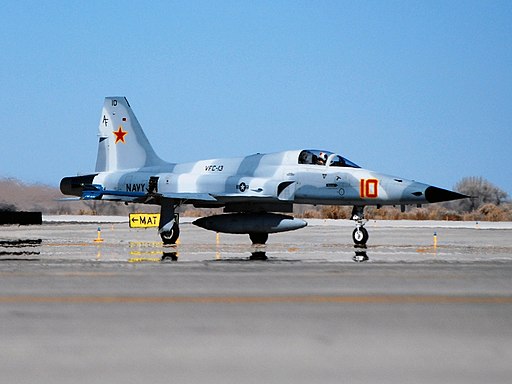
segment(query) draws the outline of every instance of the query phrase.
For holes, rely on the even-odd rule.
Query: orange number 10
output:
[[[360,182],[360,197],[363,198],[377,198],[378,196],[378,179],[361,179]]]

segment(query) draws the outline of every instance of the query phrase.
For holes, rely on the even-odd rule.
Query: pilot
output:
[[[321,165],[325,165],[328,157],[326,153],[320,152],[318,158],[317,156],[316,164]]]

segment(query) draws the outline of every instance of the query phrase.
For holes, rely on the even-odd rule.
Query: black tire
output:
[[[268,239],[268,233],[250,233],[249,236],[253,244],[265,244]]]
[[[360,227],[355,229],[354,230],[352,236],[353,240],[356,245],[361,245],[366,244],[369,238],[369,235],[367,231],[364,227]]]
[[[170,231],[164,232],[163,231],[160,235],[162,240],[165,245],[170,245],[175,244],[179,237],[180,233],[179,224],[175,223]]]

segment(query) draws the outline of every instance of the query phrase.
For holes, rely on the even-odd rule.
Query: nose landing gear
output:
[[[352,237],[354,242],[355,256],[352,257],[355,262],[364,262],[369,260],[366,251],[367,247],[366,244],[368,240],[369,236],[368,231],[364,227],[367,221],[364,218],[364,206],[354,206],[351,219],[356,222],[356,227],[352,233]]]
[[[356,227],[353,232],[352,237],[355,245],[364,245],[368,242],[369,236],[368,231],[364,227],[365,223],[368,221],[364,219],[364,206],[354,206],[351,219],[356,222]]]
[[[357,225],[358,225],[354,230],[352,234],[353,240],[356,245],[362,245],[366,244],[369,238],[369,236],[368,232],[362,225],[356,224]]]

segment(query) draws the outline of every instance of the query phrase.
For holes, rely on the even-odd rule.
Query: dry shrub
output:
[[[418,211],[421,210],[425,212],[425,218],[422,218],[418,217],[415,219],[419,220],[439,220],[444,216],[447,214],[447,210],[444,208],[438,205],[433,205],[435,206],[431,206],[423,208],[418,209]]]
[[[349,219],[351,216],[351,208],[342,206],[334,206],[332,205],[328,206],[323,206],[320,212],[321,218],[332,219]]]
[[[378,220],[433,220],[458,221],[512,221],[512,204],[507,203],[497,206],[491,203],[482,206],[479,210],[468,213],[464,213],[442,203],[426,205],[420,208],[407,206],[407,211],[402,213],[399,206],[388,206],[377,208],[373,206],[369,206],[365,208],[365,216],[367,219]],[[295,214],[298,217],[308,218],[351,219],[352,206],[325,206],[321,207],[309,206],[302,206],[302,210],[298,209]]]
[[[475,211],[475,212],[468,213],[464,213],[462,216],[462,221],[485,221],[483,215]]]
[[[449,211],[441,215],[440,220],[451,221],[462,221],[463,219],[463,215],[453,211]]]
[[[397,220],[402,219],[400,210],[396,208],[390,207],[383,207],[378,209],[374,207],[368,207],[365,211],[365,216],[367,219],[382,220]]]
[[[309,210],[305,210],[299,217],[306,218],[322,218],[321,212],[317,210],[311,209],[307,209]]]
[[[409,217],[409,219],[416,220],[430,220],[431,214],[430,216],[431,212],[428,209],[422,208],[415,210],[408,215]]]
[[[366,208],[365,215],[367,219],[382,220],[462,220],[464,216],[454,211],[449,211],[439,206],[431,206],[433,207],[417,208],[408,208],[409,210],[405,212],[401,212],[400,208],[396,207],[384,207],[379,209],[371,207]]]
[[[89,210],[81,209],[80,209],[78,213],[80,215],[97,215],[97,213],[98,212]]]
[[[507,216],[505,211],[499,207],[493,204],[490,203],[482,205],[478,210],[478,214],[479,213],[484,216],[486,221],[505,221]]]
[[[179,214],[185,217],[201,217],[201,212],[195,209],[187,209],[183,211]]]

